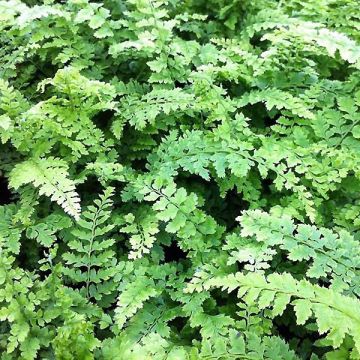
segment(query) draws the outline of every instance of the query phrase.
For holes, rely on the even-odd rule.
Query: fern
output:
[[[289,303],[293,306],[296,314],[298,324],[305,324],[308,319],[314,316],[320,334],[327,334],[326,337],[335,348],[339,347],[343,341],[346,334],[352,336],[355,343],[355,352],[359,350],[360,343],[359,332],[359,319],[360,317],[358,300],[347,297],[333,291],[312,284],[306,281],[297,281],[288,274],[278,274],[274,273],[266,277],[262,275],[254,273],[244,274],[239,273],[223,277],[215,277],[206,281],[201,285],[198,283],[188,287],[188,291],[198,290],[203,288],[208,289],[212,287],[219,287],[230,292],[238,287],[238,297],[249,303],[256,301],[260,309],[271,307],[271,316],[274,317],[282,314]],[[350,313],[348,309],[353,309]]]
[[[0,206],[0,213],[2,221],[0,225],[0,245],[2,249],[5,249],[11,253],[18,254],[20,250],[20,241],[22,230],[22,228],[13,223],[12,219],[16,210],[15,206],[9,205],[11,206]]]
[[[285,359],[283,360],[297,359],[297,357],[293,351],[291,351],[281,339],[276,337],[267,337],[261,338],[251,333],[244,336],[239,333],[235,330],[229,332],[228,338],[224,339],[223,338],[213,339],[204,342],[199,357],[201,359],[246,359],[250,358],[267,359]]]
[[[120,119],[113,123],[115,129],[119,127],[118,122],[128,122],[136,128],[141,130],[148,124],[154,124],[156,120],[161,114],[166,115],[174,114],[174,115],[178,116],[179,112],[184,112],[188,108],[189,108],[194,99],[193,95],[182,91],[180,89],[164,90],[158,89],[160,90],[154,90],[144,95],[140,98],[136,98],[132,95],[124,98],[122,101],[122,105],[119,110],[121,115]],[[136,109],[134,117],[134,109]]]
[[[111,249],[115,241],[114,239],[103,239],[103,237],[113,229],[114,225],[107,223],[110,217],[111,213],[110,209],[112,204],[111,197],[113,194],[113,188],[107,188],[97,201],[95,199],[95,206],[90,206],[83,212],[82,217],[78,222],[78,226],[70,232],[73,238],[68,242],[69,252],[64,253],[63,258],[67,265],[64,269],[65,275],[69,277],[72,282],[81,284],[81,290],[87,298],[94,298],[99,301],[105,295],[111,294],[114,289],[115,285],[112,280],[116,273],[116,260],[114,257],[114,251]]]
[[[305,275],[310,278],[322,278],[331,277],[335,286],[344,287],[349,287],[358,297],[359,293],[359,254],[356,249],[357,241],[349,234],[344,231],[337,234],[325,228],[318,229],[314,226],[301,224],[296,226],[290,217],[285,216],[277,218],[268,214],[257,210],[246,212],[238,219],[241,224],[241,236],[245,238],[252,237],[257,243],[258,241],[261,253],[270,254],[278,247],[282,250],[286,251],[288,258],[292,261],[309,261],[310,263]],[[263,258],[262,254],[252,255],[252,261],[256,262]],[[246,246],[240,252],[246,252]]]
[[[49,158],[31,158],[15,166],[9,175],[10,180],[9,182],[10,186],[17,190],[21,185],[31,184],[38,189],[40,195],[45,195],[51,198],[51,200],[57,203],[63,208],[65,212],[72,216],[77,220],[79,219],[81,209],[79,196],[76,192],[74,182],[68,178],[67,164],[60,159],[51,157]]]
[[[26,234],[29,239],[35,239],[41,245],[45,247],[50,247],[53,245],[57,238],[55,234],[58,232],[68,228],[72,225],[72,223],[69,218],[56,214],[52,214],[45,218],[43,222],[38,222],[37,224],[30,226],[26,229]]]
[[[313,113],[308,109],[312,106],[307,105],[301,98],[297,98],[288,93],[285,92],[278,89],[265,89],[267,90],[253,91],[247,94],[244,94],[237,105],[243,107],[248,104],[254,104],[258,102],[265,102],[266,107],[269,111],[275,108],[279,110],[283,110],[285,114],[288,112],[292,113],[292,116],[297,116],[308,119],[313,119],[314,117]]]
[[[171,133],[158,148],[156,153],[149,155],[150,170],[165,179],[177,175],[179,167],[189,172],[200,176],[206,180],[210,179],[210,169],[220,178],[224,178],[228,168],[233,175],[240,177],[245,177],[250,169],[254,165],[254,161],[249,152],[254,149],[252,144],[244,139],[235,138],[234,134],[231,134],[230,126],[234,126],[242,138],[241,130],[246,129],[247,125],[244,118],[239,116],[236,122],[229,124],[224,124],[215,134],[211,133],[207,134],[200,131],[185,132],[182,136],[178,136],[177,132]]]
[[[131,246],[131,250],[129,254],[129,259],[134,259],[139,258],[149,253],[153,245],[156,240],[156,235],[159,231],[158,225],[158,221],[156,220],[154,212],[147,208],[141,208],[136,217],[131,213],[126,214],[124,217],[126,224],[127,225],[121,228],[121,232],[126,233],[131,235],[129,241]]]
[[[198,251],[201,249],[205,249],[218,243],[219,236],[223,230],[216,224],[213,218],[203,213],[201,210],[197,209],[198,205],[198,199],[196,194],[188,194],[184,188],[176,189],[175,183],[171,183],[163,188],[159,187],[156,183],[151,184],[145,178],[145,182],[135,185],[140,186],[140,192],[143,196],[144,200],[148,201],[155,202],[152,207],[157,212],[156,217],[167,224],[165,230],[169,233],[174,234],[182,240],[181,245],[186,250],[191,249]]]
[[[173,275],[177,268],[174,264],[154,264],[150,265],[146,259],[141,259],[136,262],[124,262],[119,265],[123,271],[121,279],[119,283],[119,294],[117,303],[117,307],[115,311],[115,324],[114,329],[115,333],[119,334],[123,328],[128,326],[131,322],[131,318],[140,311],[151,304],[149,301],[158,301],[162,302],[161,295],[171,292],[171,283],[173,280]],[[135,321],[135,326],[138,326]]]
[[[124,325],[127,319],[132,317],[143,305],[145,301],[159,294],[156,288],[153,280],[148,278],[144,276],[140,276],[133,282],[129,283],[123,291],[119,299],[117,304],[116,315],[115,319],[117,324],[120,328]]]
[[[360,125],[360,18],[357,0],[186,0],[60,1],[0,0],[0,359],[188,360],[203,359],[310,359],[315,360],[360,359],[359,333],[360,261],[359,247]]]

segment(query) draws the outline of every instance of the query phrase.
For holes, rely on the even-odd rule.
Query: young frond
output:
[[[81,285],[81,290],[88,299],[93,298],[100,301],[104,295],[111,294],[116,286],[112,279],[117,272],[117,262],[113,248],[115,240],[105,236],[114,229],[114,224],[109,223],[111,214],[112,198],[114,189],[109,187],[104,192],[98,199],[94,201],[94,205],[88,206],[77,223],[77,226],[71,229],[71,239],[67,244],[69,251],[63,254],[66,265],[64,269],[64,274],[69,277],[72,283]]]
[[[17,189],[22,186],[27,184],[31,184],[38,189],[39,195],[45,195],[58,204],[63,208],[65,212],[72,216],[77,220],[80,218],[80,212],[81,212],[79,195],[77,194],[74,181],[69,179],[68,166],[64,161],[58,158],[49,157],[47,158],[30,158],[22,162],[15,165],[9,175],[9,183],[12,188]]]

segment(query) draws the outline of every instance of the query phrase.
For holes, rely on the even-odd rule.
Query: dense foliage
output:
[[[55,1],[9,0],[0,2],[0,168],[2,202],[0,208],[0,359],[128,360],[245,359],[360,359],[360,44],[360,9],[358,0],[106,0],[102,2],[83,0]]]

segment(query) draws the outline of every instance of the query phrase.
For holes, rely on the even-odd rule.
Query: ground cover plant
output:
[[[24,1],[0,0],[0,359],[128,360],[265,359],[360,359],[360,85],[360,9],[358,0],[114,0]]]

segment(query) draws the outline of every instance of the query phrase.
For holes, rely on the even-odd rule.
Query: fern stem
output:
[[[103,203],[101,203],[101,205],[97,210],[95,214],[93,222],[92,221],[91,235],[88,253],[87,254],[88,259],[87,263],[86,280],[86,296],[88,300],[90,297],[89,291],[90,281],[91,263],[91,259],[93,243],[95,238],[95,231],[97,226],[97,222],[99,215],[102,211]]]

